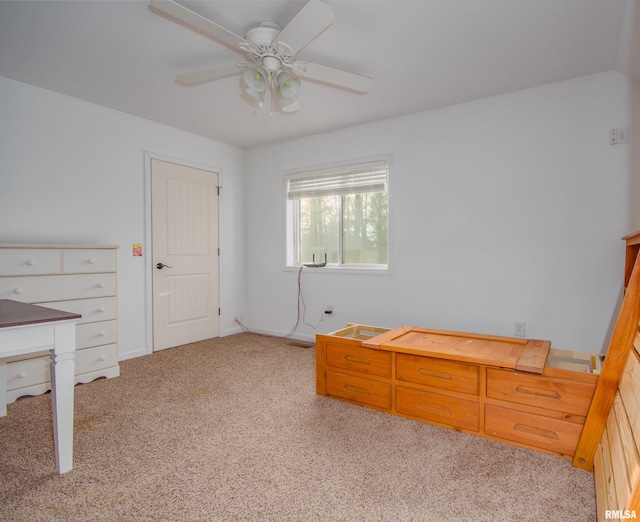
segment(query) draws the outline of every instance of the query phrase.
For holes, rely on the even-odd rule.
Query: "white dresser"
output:
[[[0,244],[0,299],[7,299],[45,306],[82,315],[76,328],[75,383],[87,383],[99,377],[115,377],[119,375],[117,340],[116,255],[118,247],[113,245],[64,245]],[[14,357],[6,360],[7,402],[11,403],[23,395],[36,395],[44,393],[50,389],[49,360],[48,351],[24,357]]]

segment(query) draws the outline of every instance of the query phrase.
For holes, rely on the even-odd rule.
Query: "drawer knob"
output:
[[[104,313],[105,312],[105,308],[103,307],[99,307],[97,311],[100,313]]]
[[[513,429],[520,432],[537,436],[546,438],[552,440],[559,440],[559,436],[555,432],[541,428],[538,426],[533,426],[517,423]]]
[[[22,289],[20,288],[15,288],[13,291],[14,294],[20,294],[22,293]]]
[[[367,359],[349,355],[344,355],[344,360],[350,363],[358,364],[369,365],[371,364],[369,360]]]
[[[98,283],[97,286],[99,288],[104,288],[105,284],[104,286],[104,283],[100,282],[102,283]]]
[[[548,390],[524,385],[520,385],[515,388],[515,392],[526,394],[557,400],[562,398],[558,392],[554,390]]]
[[[453,412],[449,408],[445,406],[428,403],[422,402],[418,403],[418,409],[428,412],[430,412],[442,415],[451,416]]]
[[[420,368],[417,373],[420,375],[427,377],[431,377],[443,379],[448,380],[452,380],[452,375],[447,372],[440,371],[436,370],[432,370],[427,368]]]
[[[370,395],[370,391],[368,389],[361,387],[346,384],[343,388],[346,391],[350,392],[364,395],[368,396]]]
[[[18,378],[21,379],[25,377],[25,373],[23,372],[19,372],[17,375]]]
[[[106,360],[106,357],[103,355],[102,354],[99,358],[99,362],[100,361],[102,362]]]
[[[87,263],[90,264],[95,264],[96,260],[92,258],[91,258],[87,260]]]
[[[35,261],[32,259],[27,259],[26,262],[27,265],[31,266],[35,265]]]
[[[102,337],[106,336],[106,332],[104,331],[100,331],[98,334],[98,336]]]

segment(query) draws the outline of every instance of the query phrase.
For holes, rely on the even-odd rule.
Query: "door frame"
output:
[[[145,346],[147,355],[154,353],[153,338],[153,313],[152,254],[153,250],[152,237],[151,186],[151,160],[153,159],[198,169],[210,172],[218,176],[217,185],[221,188],[223,172],[222,168],[147,151],[144,152],[144,226],[145,242],[143,246],[143,252],[145,285]],[[218,245],[220,248],[221,238],[220,229],[221,197],[218,201]],[[221,265],[219,257],[218,268],[218,302],[220,307],[221,290],[220,285],[220,275]],[[220,316],[218,316],[218,329],[220,329]]]

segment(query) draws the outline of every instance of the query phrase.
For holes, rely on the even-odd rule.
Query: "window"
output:
[[[297,266],[314,261],[324,263],[325,255],[329,267],[386,269],[388,265],[388,164],[386,160],[364,163],[289,175],[286,179],[287,205],[287,265]]]

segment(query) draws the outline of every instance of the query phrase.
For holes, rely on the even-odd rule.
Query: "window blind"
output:
[[[292,176],[287,182],[287,197],[291,200],[319,197],[381,192],[386,192],[387,188],[388,165],[386,160],[378,161],[315,171]]]

